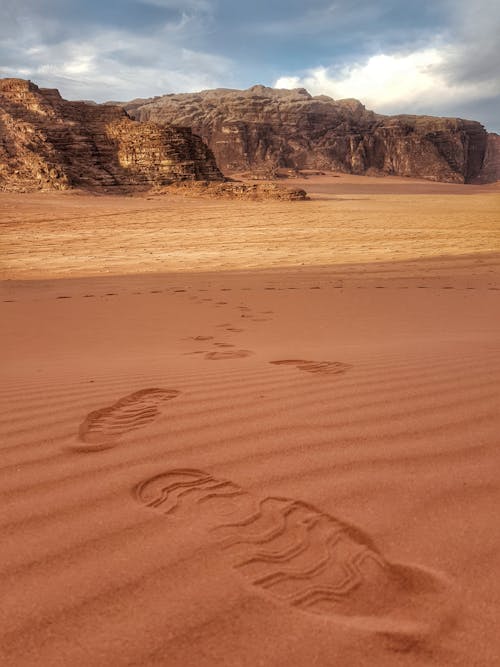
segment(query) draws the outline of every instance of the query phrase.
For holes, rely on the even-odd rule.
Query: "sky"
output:
[[[500,0],[421,0],[412,4],[405,0],[244,0],[0,0],[0,77],[25,77],[44,87],[56,87],[67,99],[126,100],[175,92],[191,92],[215,87],[244,88],[257,84],[283,88],[306,87],[312,95],[325,94],[337,99],[354,97],[378,113],[412,113],[455,116],[479,120],[491,131],[500,131]]]

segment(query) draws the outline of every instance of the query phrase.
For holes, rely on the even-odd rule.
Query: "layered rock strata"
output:
[[[159,125],[153,122],[138,122],[131,119],[122,107],[65,101],[56,90],[42,89],[28,81],[17,79],[2,79],[0,83],[0,190],[67,189],[73,187],[111,191],[125,191],[147,189],[180,180],[224,180],[211,151],[190,128]]]
[[[255,86],[247,90],[216,89],[195,94],[172,94],[146,100],[137,100],[123,104],[130,115],[141,121],[152,121],[187,126],[202,137],[213,151],[218,164],[224,173],[258,170],[271,173],[278,168],[331,170],[357,174],[387,174],[429,179],[435,181],[466,183],[474,181],[480,175],[486,151],[487,132],[479,122],[454,118],[442,118],[422,116],[382,116],[368,110],[357,100],[334,100],[324,95],[312,97],[305,89],[278,90],[261,86]]]

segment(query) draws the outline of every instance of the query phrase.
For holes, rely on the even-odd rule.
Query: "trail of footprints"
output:
[[[111,405],[90,412],[81,423],[78,430],[78,443],[71,448],[83,452],[99,451],[111,448],[118,444],[121,437],[154,421],[160,414],[162,405],[179,395],[180,391],[172,389],[152,388],[145,388],[121,398]],[[339,362],[318,362],[302,360],[277,360],[269,362],[276,365],[292,365],[307,372],[325,374],[340,374],[345,372],[352,366]],[[201,353],[205,355],[205,359],[212,360],[234,359],[248,357],[253,353],[248,350],[221,349],[234,346],[227,343],[214,343],[220,348],[213,352],[197,351],[191,354]],[[207,336],[198,336],[195,340],[203,340],[212,338]]]
[[[340,362],[324,361],[315,361],[295,359],[286,359],[282,360],[276,360],[269,362],[274,365],[284,365],[295,366],[297,369],[311,373],[316,373],[326,375],[334,375],[343,374],[352,367],[350,364]]]
[[[73,447],[79,451],[97,451],[114,447],[119,441],[121,436],[150,424],[160,414],[162,404],[176,397],[181,393],[177,390],[156,388],[146,388],[130,394],[120,399],[111,405],[89,413],[79,427],[78,436],[80,442]]]
[[[302,289],[316,290],[330,287],[332,289],[342,289],[346,288],[357,289],[420,289],[443,290],[477,290],[500,291],[500,286],[493,286],[489,284],[485,286],[476,286],[432,285],[376,285],[370,286],[351,284],[346,285],[342,284],[304,287]],[[103,293],[101,294],[59,295],[52,297],[57,300],[60,299],[84,298],[112,296],[118,296],[118,293]],[[157,289],[147,290],[151,294],[161,294],[170,292],[174,293],[184,293],[189,290],[183,289],[174,289],[168,287],[164,289]],[[281,290],[297,290],[301,289],[293,286],[288,286],[284,287],[268,287],[262,288],[266,291]],[[214,300],[212,298],[198,299],[194,297],[188,297],[199,302],[209,302]],[[16,303],[17,299],[3,299],[2,303]],[[253,288],[241,287],[240,291],[251,291]],[[143,291],[135,291],[130,294],[137,295],[142,295]],[[216,305],[226,305],[228,302],[220,302]],[[226,288],[222,288],[221,291],[233,291],[230,289]],[[198,292],[206,292],[206,289],[199,289]],[[263,319],[256,319],[253,321],[267,321]],[[241,317],[252,317],[247,314]]]
[[[395,620],[409,622],[413,627],[428,624],[431,616],[441,610],[447,597],[448,583],[436,574],[421,568],[389,562],[364,532],[340,519],[323,512],[311,504],[286,497],[270,496],[259,498],[230,481],[216,478],[206,472],[190,469],[173,469],[145,480],[134,488],[133,494],[137,501],[148,508],[162,513],[180,526],[191,527],[198,521],[218,543],[233,567],[254,586],[286,604],[304,611],[335,617],[357,617],[369,622],[373,628],[385,629]]]

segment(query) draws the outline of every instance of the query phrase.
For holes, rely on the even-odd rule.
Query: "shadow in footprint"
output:
[[[89,413],[79,427],[78,436],[80,442],[70,448],[82,452],[100,451],[116,446],[121,437],[154,421],[160,413],[162,404],[176,397],[181,393],[177,390],[154,388],[148,388],[137,391],[122,398],[113,404]]]
[[[259,591],[298,610],[343,620],[402,645],[420,643],[430,636],[456,613],[451,584],[444,575],[415,565],[389,561],[363,530],[306,502],[281,496],[255,496],[228,480],[218,479],[200,470],[174,469],[144,480],[134,488],[133,495],[138,502],[171,518],[176,517],[179,529],[191,530],[195,523],[216,541],[231,566]]]
[[[297,369],[311,373],[335,375],[344,373],[352,367],[350,364],[346,364],[341,362],[323,361],[318,362],[316,361],[293,359],[287,359],[283,360],[277,360],[269,362],[274,365],[286,365],[295,366]]]
[[[210,360],[220,360],[229,359],[244,358],[252,355],[254,352],[247,350],[232,350],[227,352],[219,351],[209,352],[205,355],[205,359]]]

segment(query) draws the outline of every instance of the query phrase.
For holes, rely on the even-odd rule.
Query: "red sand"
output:
[[[436,208],[432,225],[422,218],[422,236],[442,244],[438,221],[447,229],[447,257],[412,258],[412,238],[399,230],[404,262],[386,250],[383,261],[247,271],[242,259],[239,271],[152,273],[153,261],[143,273],[131,258],[129,275],[102,276],[99,262],[88,259],[85,276],[76,268],[84,254],[73,224],[63,225],[73,249],[66,258],[55,252],[46,274],[68,277],[44,280],[42,256],[49,256],[47,224],[76,198],[45,199],[33,199],[40,221],[24,228],[24,247],[9,246],[0,301],[2,324],[1,448],[2,596],[1,665],[245,665],[397,666],[490,665],[499,664],[500,565],[499,478],[500,385],[500,272],[495,243],[481,253],[487,228],[494,234],[494,219],[481,218],[462,244]],[[114,239],[127,224],[125,200],[82,198],[91,207],[122,207]],[[389,207],[397,218],[404,200],[374,200],[372,215],[381,221]],[[196,240],[178,224],[176,254]],[[288,246],[304,251],[303,237],[289,233]],[[239,213],[257,217],[255,206],[240,204]],[[308,204],[295,204],[297,228]],[[36,267],[29,281],[29,261],[22,262],[32,250]],[[245,258],[245,248],[231,248],[228,256]],[[13,219],[3,230],[16,237]],[[110,235],[108,252],[120,256]],[[94,241],[96,256],[107,250]],[[205,201],[194,210],[212,210]]]

